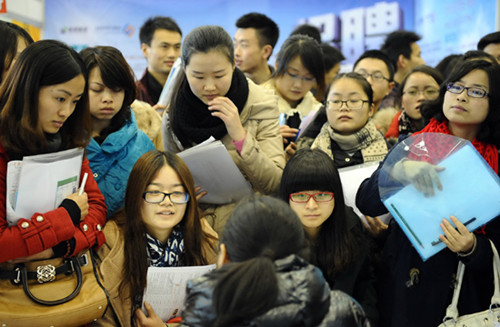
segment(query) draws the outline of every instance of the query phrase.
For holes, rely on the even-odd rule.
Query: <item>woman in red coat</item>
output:
[[[91,133],[87,93],[87,73],[85,67],[77,52],[59,41],[47,40],[34,43],[23,51],[9,73],[0,88],[0,263],[6,262],[15,263],[55,257],[69,257],[89,248],[104,243],[104,236],[101,230],[104,226],[107,212],[103,197],[100,192],[89,168],[87,159],[83,159],[80,178],[87,172],[88,177],[83,194],[74,193],[67,196],[56,209],[45,212],[36,211],[31,217],[23,217],[10,227],[6,218],[6,197],[7,165],[10,160],[21,160],[24,156],[41,154],[76,148],[84,148],[88,144]]]

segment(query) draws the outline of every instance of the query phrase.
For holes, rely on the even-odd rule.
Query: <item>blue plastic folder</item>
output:
[[[471,231],[485,224],[500,214],[500,179],[476,150],[469,142],[441,161],[438,165],[446,169],[438,174],[443,186],[443,190],[437,190],[434,196],[426,197],[411,184],[405,186],[394,194],[382,201],[394,217],[424,261],[446,247],[444,243],[439,240],[439,235],[444,233],[439,225],[444,217],[450,221],[450,215],[457,217]]]

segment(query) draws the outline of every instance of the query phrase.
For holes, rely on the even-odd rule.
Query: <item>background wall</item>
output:
[[[147,64],[142,55],[138,38],[139,28],[148,17],[158,15],[170,16],[177,21],[185,36],[194,27],[207,24],[221,25],[233,36],[236,30],[234,23],[243,14],[254,11],[264,13],[276,21],[280,28],[280,36],[275,54],[283,42],[296,25],[306,22],[321,27],[323,40],[339,47],[347,58],[343,63],[346,68],[365,50],[379,47],[386,34],[396,29],[413,30],[424,37],[419,43],[422,49],[422,55],[428,64],[434,65],[445,56],[452,53],[461,53],[474,48],[481,36],[494,31],[500,27],[498,16],[500,0],[412,0],[390,1],[358,0],[343,1],[323,0],[184,0],[0,0],[7,5],[7,14],[0,13],[0,19],[12,21],[26,27],[35,38],[54,38],[68,43],[78,50],[88,46],[110,44],[121,50],[137,74],[141,75]],[[274,56],[269,62],[274,64]]]
[[[21,26],[30,33],[34,40],[40,40],[44,23],[45,5],[44,0],[0,0],[0,20],[12,22]]]
[[[217,24],[225,28],[231,36],[236,32],[235,21],[244,14],[254,11],[264,13],[273,19],[280,27],[280,35],[277,50],[297,24],[310,21],[323,29],[323,40],[333,42],[349,53],[347,62],[355,59],[366,49],[378,45],[384,34],[398,28],[413,29],[414,0],[385,2],[369,0],[331,1],[326,4],[324,0],[295,1],[285,0],[189,0],[182,2],[178,1],[126,0],[46,0],[46,12],[45,37],[63,40],[78,49],[91,45],[104,44],[113,45],[122,51],[138,76],[147,66],[140,50],[138,35],[139,28],[148,17],[156,15],[171,16],[178,22],[185,36],[194,27],[207,24]],[[379,17],[386,27],[389,22],[389,28],[367,29],[368,17]],[[386,10],[392,10],[390,19],[380,17]]]

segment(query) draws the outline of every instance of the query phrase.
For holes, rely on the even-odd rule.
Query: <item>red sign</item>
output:
[[[0,0],[1,1],[0,4],[0,13],[7,13],[7,9],[6,2],[8,0]]]

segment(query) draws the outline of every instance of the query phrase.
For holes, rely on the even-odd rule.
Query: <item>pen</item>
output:
[[[85,173],[83,177],[81,185],[79,191],[79,195],[82,195],[83,194],[85,185],[88,177],[88,173]]]
[[[420,240],[409,225],[396,208],[393,204],[390,204],[399,218],[400,218],[402,222],[407,228],[411,234],[422,248],[424,248],[424,246]]]
[[[300,134],[301,130],[301,128],[299,128],[297,133],[293,141],[294,142],[296,142]]]

